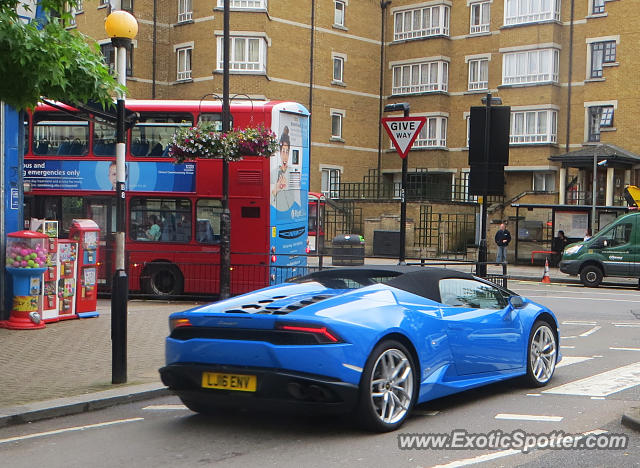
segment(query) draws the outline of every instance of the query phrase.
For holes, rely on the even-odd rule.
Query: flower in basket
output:
[[[169,155],[174,158],[177,163],[198,158],[224,158],[230,161],[240,160],[244,156],[256,156],[269,157],[278,150],[277,136],[270,130],[261,125],[257,128],[251,127],[243,129],[238,129],[224,133],[215,131],[214,122],[201,122],[196,126],[180,129],[173,137],[170,144]]]

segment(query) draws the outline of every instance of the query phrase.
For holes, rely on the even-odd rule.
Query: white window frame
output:
[[[229,68],[232,73],[262,74],[266,73],[267,49],[268,45],[267,40],[263,35],[247,35],[231,34],[229,43],[230,55]],[[222,71],[224,65],[223,60],[223,38],[221,35],[217,37],[217,51],[216,56],[217,71]],[[248,60],[249,52],[249,46],[252,41],[257,41],[258,47],[258,61],[253,61]],[[237,60],[237,54],[239,46],[243,46],[243,50],[242,54],[245,60]]]
[[[344,117],[345,119],[346,112],[345,110],[337,109],[330,109],[331,125],[330,134],[331,132],[331,140],[336,140],[343,141]],[[334,118],[338,119],[338,125],[339,129],[338,132],[334,132]]]
[[[552,171],[537,171],[532,173],[532,191],[537,192],[556,192],[556,173]]]
[[[588,66],[587,75],[588,79],[599,79],[604,77],[604,68],[617,63],[617,46],[619,42],[619,36],[612,36],[612,37],[600,40],[588,40]],[[597,47],[602,47],[599,60],[599,67],[595,62],[597,55],[595,49]]]
[[[471,91],[488,89],[488,78],[490,57],[487,56],[483,57],[467,58],[468,66],[468,90]],[[481,79],[483,68],[485,72],[485,79]]]
[[[469,6],[470,8],[470,34],[480,34],[490,32],[491,10],[490,5],[491,1],[472,2]]]
[[[617,110],[617,101],[590,102],[585,102],[585,141],[592,142],[601,142],[601,133],[603,132],[615,130],[614,124],[615,114]],[[593,119],[595,110],[599,111],[598,125],[596,129]]]
[[[549,21],[560,21],[560,7],[561,0],[530,0],[526,1],[520,0],[505,0],[504,5],[504,25],[514,25],[540,22]]]
[[[428,60],[409,63],[405,63],[397,64],[391,63],[392,69],[392,94],[399,95],[416,94],[434,92],[448,92],[449,62],[444,60]]]
[[[450,24],[450,5],[440,4],[426,7],[400,10],[394,12],[394,41],[428,37],[435,36],[449,36]]]
[[[413,144],[413,148],[447,148],[447,139],[448,117],[440,115],[431,115],[426,117],[426,121],[425,123]]]
[[[558,113],[557,109],[511,109],[510,126],[510,145],[547,144],[553,144],[557,143],[557,135]]]
[[[180,23],[184,22],[191,21],[193,16],[193,11],[192,0],[178,0],[178,9],[177,22]]]
[[[325,197],[335,199],[340,198],[340,189],[339,191],[341,175],[343,168],[338,166],[324,165],[320,165],[321,177],[321,191]]]
[[[543,83],[553,82],[557,84],[559,77],[559,50],[556,48],[542,48],[537,49],[509,52],[503,54],[502,80],[502,85],[513,85]]]
[[[193,43],[188,43],[186,44],[181,44],[174,46],[174,50],[176,54],[176,64],[177,69],[176,81],[186,81],[192,79],[192,73],[193,47],[194,49]],[[189,67],[188,68],[181,69],[181,55],[188,56]]]
[[[267,10],[267,0],[229,0],[230,9],[239,10]],[[224,0],[217,0],[217,8],[224,8]]]
[[[469,147],[470,133],[470,112],[464,112],[463,114],[463,118],[465,121],[466,134],[466,138],[464,147],[467,148]]]
[[[333,26],[345,27],[346,11],[347,2],[342,0],[334,0],[334,19]]]
[[[345,64],[347,60],[347,56],[344,54],[332,53],[332,83],[344,84],[344,80]],[[339,62],[340,64],[339,76],[336,76],[336,63]]]

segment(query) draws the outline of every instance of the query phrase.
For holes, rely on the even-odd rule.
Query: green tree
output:
[[[113,93],[118,89],[118,85],[105,64],[97,44],[93,41],[75,30],[67,30],[64,26],[71,18],[68,8],[77,6],[79,0],[38,0],[48,19],[43,22],[32,21],[28,24],[18,18],[16,8],[21,0],[0,0],[0,99],[18,110],[35,107],[41,97],[73,104],[85,103],[91,100],[105,104],[111,101]]]

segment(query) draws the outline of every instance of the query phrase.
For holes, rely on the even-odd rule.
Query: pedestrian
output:
[[[552,266],[557,266],[562,256],[562,253],[565,247],[571,242],[565,235],[563,230],[559,230],[557,236],[552,241],[551,249],[553,253],[552,254]]]
[[[592,232],[590,228],[589,227],[586,231],[585,235],[583,239],[583,241],[585,241],[589,240],[592,236]]]
[[[504,223],[501,223],[500,227],[495,236],[495,242],[497,246],[496,263],[507,263],[507,247],[511,240],[511,236]]]

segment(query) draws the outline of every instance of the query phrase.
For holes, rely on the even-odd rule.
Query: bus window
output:
[[[196,204],[196,216],[197,220],[196,235],[196,241],[200,243],[209,244],[216,244],[220,242],[220,216],[222,212],[222,208],[221,201],[216,199],[199,199]]]
[[[130,151],[132,156],[145,157],[168,157],[169,144],[173,136],[180,127],[189,127],[193,125],[193,116],[187,113],[147,112],[142,112],[138,121],[131,131],[131,144]]]
[[[218,132],[222,132],[222,113],[201,113],[198,118],[198,122],[206,122],[213,123],[214,127],[214,131]],[[233,117],[232,115],[229,128],[233,129]]]
[[[29,154],[29,124],[30,124],[29,120],[30,116],[29,114],[25,112],[24,115],[24,136],[25,140],[24,141],[24,150],[25,154]]]
[[[33,152],[37,155],[49,155],[82,156],[87,154],[89,135],[89,129],[88,122],[81,120],[59,112],[36,112],[33,117],[34,121],[33,128]]]
[[[97,119],[94,125],[93,142],[93,153],[98,156],[116,156],[116,129],[113,125],[109,125]]]
[[[131,240],[146,241],[175,242],[189,242],[191,238],[191,202],[187,199],[163,198],[148,198],[136,197],[131,199],[130,208],[130,225],[129,236]]]

